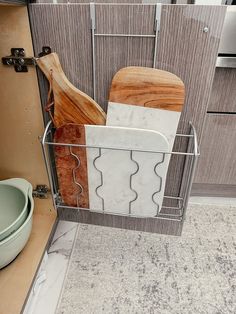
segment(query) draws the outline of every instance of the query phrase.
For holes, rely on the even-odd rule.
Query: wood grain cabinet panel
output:
[[[109,91],[112,79],[116,72],[122,68],[128,66],[140,66],[153,67],[154,38],[110,37],[103,36],[105,37],[95,37],[95,55],[97,71],[96,80],[97,84],[96,88],[97,100],[100,105],[106,110],[107,106]],[[113,34],[134,34],[139,35],[143,34],[150,35],[154,35],[154,29],[155,5],[116,5],[112,4],[106,5],[99,4],[95,6],[96,12],[96,33]]]
[[[216,68],[216,70],[213,83],[211,95],[208,108],[208,111],[217,112],[236,112],[236,69],[224,68]]]
[[[0,0],[0,5],[9,5],[7,4],[12,5],[23,5],[27,3],[27,0]]]
[[[213,184],[217,184],[236,185],[236,115],[218,114],[208,114],[205,122],[205,126],[202,138],[201,147],[201,154],[197,168],[196,175],[194,182],[196,183]]]
[[[183,80],[186,90],[186,96],[184,108],[180,119],[178,131],[180,133],[188,132],[189,126],[188,122],[192,121],[197,131],[200,140],[203,128],[203,124],[207,110],[209,100],[214,76],[217,53],[226,10],[226,6],[186,5],[163,5],[162,8],[160,32],[158,42],[157,65],[158,68],[169,71],[177,75]],[[178,156],[172,156],[169,168],[166,186],[166,195],[176,195],[179,191],[183,174],[183,158]],[[185,142],[181,141],[176,141],[174,150],[184,149]],[[208,27],[208,32],[204,32],[204,27]],[[185,179],[182,188],[186,184]],[[184,178],[187,176],[185,172]]]
[[[43,46],[50,46],[54,52],[57,52],[64,71],[69,80],[78,88],[90,96],[93,96],[92,81],[92,65],[91,30],[89,4],[85,5],[80,5],[72,4],[68,5],[60,4],[31,4],[29,7],[29,12],[31,20],[31,25],[33,41],[35,53],[37,55],[41,52]],[[44,76],[40,74],[40,81],[39,79],[42,100],[44,104],[47,97],[47,86],[42,78]]]

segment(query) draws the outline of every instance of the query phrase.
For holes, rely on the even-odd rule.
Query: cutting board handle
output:
[[[102,109],[92,98],[75,87],[68,79],[62,69],[59,59],[58,55],[56,53],[52,53],[37,59],[37,64],[47,78],[50,83],[51,80],[51,87],[54,98],[54,123],[57,128],[67,123],[88,124],[98,124],[103,125],[105,124],[106,116],[105,112]],[[47,109],[50,110],[52,103],[48,101]],[[50,94],[48,100],[52,98]]]

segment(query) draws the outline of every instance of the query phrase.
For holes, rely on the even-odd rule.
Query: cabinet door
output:
[[[236,111],[236,69],[232,68],[216,68],[212,89],[211,95],[208,107],[208,111],[215,112],[227,113],[231,112],[235,113]]]
[[[201,154],[196,172],[195,183],[236,185],[236,114],[210,114],[208,113],[206,118],[201,145]]]

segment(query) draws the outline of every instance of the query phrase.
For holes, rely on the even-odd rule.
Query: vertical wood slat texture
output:
[[[186,105],[180,121],[179,131],[188,131],[187,121],[192,120],[201,134],[212,82],[220,35],[225,13],[225,7],[203,6],[177,6],[162,5],[162,11],[160,37],[158,41],[157,67],[174,73],[182,78],[186,86]],[[66,75],[78,88],[84,87],[84,91],[91,94],[92,86],[91,51],[91,38],[90,29],[89,6],[76,4],[64,5],[44,5],[30,5],[30,12],[32,21],[34,42],[39,52],[42,45],[51,45],[53,49],[59,53]],[[105,106],[110,83],[114,73],[122,67],[129,65],[135,65],[152,66],[154,39],[120,38],[104,38],[96,37],[97,89],[99,102]],[[139,33],[153,34],[155,5],[96,5],[96,33],[103,32]],[[145,222],[145,227],[140,227],[140,220],[115,217],[110,219],[106,216],[86,213],[79,216],[83,218],[83,221],[106,225],[121,226],[121,220],[123,221],[122,226],[130,227],[130,223],[133,229],[149,231],[164,232],[168,229],[167,233],[180,234],[182,223],[169,223],[171,227],[167,227],[168,223],[161,221],[155,219]],[[183,165],[180,161],[175,159],[171,163],[168,175],[166,194],[173,195],[178,193],[180,187]],[[210,28],[208,33],[203,33],[203,29],[206,25]],[[72,214],[64,210],[65,217]],[[78,219],[78,214],[74,211],[74,219]],[[180,148],[178,142],[174,149]],[[77,61],[75,61],[75,56],[79,56]],[[75,68],[74,63],[78,62]],[[78,74],[79,79],[75,80]],[[83,68],[83,72],[79,68]]]
[[[131,4],[129,3],[138,4],[142,4],[146,3],[148,4],[152,3],[156,4],[157,1],[155,0],[95,0],[94,3],[109,3],[107,4],[116,3],[120,3],[125,4],[123,3]],[[85,0],[57,0],[57,3],[75,3],[79,4],[88,3],[91,1]],[[43,3],[53,3],[53,0],[38,0],[34,1],[30,1],[30,2]],[[169,4],[171,4],[171,0],[159,0],[158,3]],[[5,0],[0,0],[0,1],[4,1]]]
[[[219,42],[225,15],[226,7],[222,6],[216,6],[168,5],[162,6],[160,37],[158,42],[157,65],[158,68],[172,72],[177,75],[183,80],[186,90],[186,97],[184,109],[182,113],[178,129],[178,132],[187,133],[189,128],[188,121],[192,121],[197,131],[199,139],[201,138],[204,122],[211,90],[218,50]],[[186,177],[186,173],[183,174],[183,158],[176,156],[172,156],[167,177],[166,190],[167,195],[177,194],[181,186],[181,180],[182,176]],[[174,150],[178,150],[184,145],[183,141],[176,141]],[[203,31],[204,27],[208,27],[208,32]],[[185,178],[182,184],[186,184]]]
[[[92,78],[92,66],[90,18],[89,5],[65,5],[61,4],[57,5],[53,4],[38,4],[40,5],[30,4],[29,9],[31,20],[32,32],[35,54],[38,55],[38,53],[42,51],[42,46],[50,46],[52,50],[58,53],[64,72],[70,81],[79,89],[91,96],[93,95]],[[47,86],[41,75],[40,74],[40,79],[43,102],[45,103]]]
[[[63,208],[59,208],[58,211],[59,219],[71,221],[78,221],[84,223],[118,228],[134,230],[140,231],[157,233],[177,236],[181,235],[182,229],[182,223],[175,221],[162,220],[153,218],[142,218],[126,217],[110,215],[106,215],[99,213],[93,213],[81,210],[82,211]]]
[[[106,37],[96,37],[95,44],[95,48],[97,75],[96,78],[97,85],[96,92],[99,104],[106,110],[107,107],[108,95],[112,78],[119,69],[131,65],[152,67],[153,61],[154,38],[128,38]],[[115,34],[138,34],[154,35],[154,29],[155,5],[132,5],[128,6],[122,5],[96,5],[96,33]]]
[[[231,185],[236,185],[236,127],[236,116],[227,114],[219,114],[207,114],[201,145],[202,152],[196,172],[195,183]]]
[[[16,4],[14,5],[24,5],[28,2],[25,0],[0,0],[0,5],[8,5],[8,4],[12,5]]]
[[[216,68],[212,89],[211,95],[208,108],[208,111],[219,112],[231,112],[236,113],[236,69],[224,68]]]

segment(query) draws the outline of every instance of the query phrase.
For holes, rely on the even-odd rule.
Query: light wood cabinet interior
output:
[[[48,184],[46,172],[44,164],[42,152],[38,138],[43,133],[43,123],[37,78],[35,68],[29,68],[29,73],[16,73],[13,67],[7,67],[0,64],[0,151],[0,180],[15,177],[21,177],[26,179],[31,182],[34,187],[37,184]],[[0,313],[16,314],[20,312],[27,296],[56,219],[56,213],[52,205],[51,199],[45,200],[36,200],[33,221],[33,228],[29,241],[24,249],[12,263],[0,271],[0,288],[1,292]],[[18,47],[25,48],[27,56],[33,56],[33,51],[27,9],[25,6],[18,6],[0,5],[0,57],[9,55],[11,48]]]

